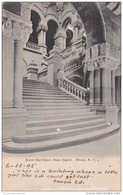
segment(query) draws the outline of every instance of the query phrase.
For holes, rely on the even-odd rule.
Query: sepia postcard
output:
[[[2,3],[2,191],[6,192],[19,191],[17,192],[56,191],[80,191],[84,192],[92,191],[121,192],[121,1],[100,2],[86,2],[81,1],[75,2],[63,2],[57,1],[53,2],[39,1],[14,1],[6,1]]]

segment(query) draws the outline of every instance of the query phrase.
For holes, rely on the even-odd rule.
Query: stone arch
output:
[[[48,28],[48,29],[46,33],[46,41],[47,49],[47,53],[49,53],[52,48],[53,50],[54,42],[54,37],[58,29],[58,25],[54,20],[50,19],[47,24]]]
[[[32,10],[38,13],[41,18],[43,19],[44,17],[42,10],[39,6],[40,4],[33,3],[32,5],[31,3],[31,10]]]
[[[81,79],[82,79],[82,76],[75,74],[73,74],[69,76],[68,79],[71,79],[73,77],[77,77]]]
[[[64,22],[67,18],[71,18],[71,23],[73,23],[74,14],[73,11],[68,11],[63,15],[62,20],[62,27]]]
[[[72,23],[72,21],[71,17],[67,17],[63,22],[62,24],[62,28],[65,29],[66,29],[67,25]]]
[[[74,74],[73,74],[69,76],[68,79],[77,84],[81,86],[83,85],[83,79],[80,75]]]
[[[105,28],[104,23],[103,16],[99,7],[96,2],[81,2],[75,3],[77,2],[72,2],[75,8],[78,12],[81,18],[84,25],[87,37],[87,47],[90,47],[96,44],[101,43],[105,41]]]
[[[46,21],[47,25],[50,19],[51,21],[51,19],[57,23],[57,24],[59,28],[59,23],[58,19],[55,15],[49,14],[48,14],[46,18],[47,22]]]
[[[36,10],[35,12],[32,8],[31,13],[31,18],[30,16],[32,23],[32,31],[33,29],[32,33],[31,33],[29,38],[29,42],[34,42],[32,43],[38,44],[38,33],[37,29],[39,25],[40,21],[41,23],[41,18],[39,14],[38,14]]]
[[[66,48],[72,45],[73,33],[70,29],[67,29],[66,32],[66,37],[67,35],[66,40]]]

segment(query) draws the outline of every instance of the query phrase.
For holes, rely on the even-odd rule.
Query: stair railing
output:
[[[67,92],[69,94],[70,94],[76,98],[83,101],[86,101],[86,95],[87,89],[81,86],[80,86],[66,78],[64,75],[63,77],[59,78],[58,81],[58,87],[63,90]]]

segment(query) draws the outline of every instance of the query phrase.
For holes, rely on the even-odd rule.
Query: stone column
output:
[[[38,44],[41,46],[46,44],[46,32],[48,28],[48,27],[42,24],[39,24],[38,29],[37,27],[38,34],[39,32],[38,37]]]
[[[3,48],[2,57],[2,83],[3,103],[3,108],[8,108],[13,107],[13,100],[14,82],[14,42],[12,38],[12,20],[9,18],[3,17],[3,22],[2,20],[3,27],[2,25],[3,35],[2,43]]]
[[[106,77],[105,72],[106,74],[105,68],[101,68],[101,75],[100,73],[101,81],[101,104],[103,104],[104,105],[106,101],[105,98],[106,98],[105,89],[105,75]]]
[[[14,107],[22,107],[22,92],[23,84],[22,71],[23,55],[23,45],[27,42],[29,35],[31,32],[31,28],[28,26],[27,26],[24,24],[14,21],[13,24],[13,31],[14,47],[14,79]]]
[[[82,26],[81,22],[77,21],[73,23],[74,31],[74,36],[73,41],[76,42],[79,38],[79,30]]]
[[[39,46],[43,45],[43,30],[41,30],[38,35],[38,45],[41,45]]]
[[[54,38],[55,40],[55,46],[59,48],[60,50],[64,50],[66,47],[66,32],[58,31],[60,32],[57,32]]]
[[[3,13],[3,44],[3,48],[5,53],[3,55],[3,65],[5,66],[3,69],[3,74],[4,80],[3,84],[4,94],[3,98],[5,99],[4,106],[3,108],[6,107],[6,109],[3,109],[3,139],[6,140],[11,138],[14,136],[19,135],[23,135],[25,134],[26,126],[26,118],[27,116],[25,108],[23,107],[22,100],[22,74],[23,52],[23,48],[24,44],[28,41],[29,36],[32,30],[31,29],[31,22],[29,21],[25,21],[22,17],[9,13],[4,10]],[[8,14],[9,16],[11,18],[8,18]]]
[[[87,62],[87,69],[90,73],[90,99],[92,102],[93,104],[94,102],[94,68],[93,63],[89,63],[89,65]]]
[[[15,40],[14,45],[14,70],[15,70],[14,75],[14,107],[22,107],[23,103],[22,105],[22,91],[23,85],[22,87],[23,83],[22,72],[23,54],[23,42],[20,40]]]
[[[46,45],[46,31],[44,31],[44,45]]]
[[[102,70],[102,84],[103,88],[102,93],[103,100],[102,102],[104,106],[105,104],[106,113],[106,117],[107,121],[114,123],[115,125],[118,124],[118,109],[116,105],[115,104],[115,73],[114,71],[116,67],[116,62],[115,62],[111,59],[105,57],[102,61],[104,62],[101,64],[103,72]]]
[[[94,72],[94,103],[96,104],[100,104],[100,69],[96,69]]]
[[[112,104],[115,105],[115,70],[112,70],[111,73],[111,87],[112,95],[111,93],[112,100]]]
[[[90,73],[90,99],[93,103],[94,101],[94,73],[93,69]]]

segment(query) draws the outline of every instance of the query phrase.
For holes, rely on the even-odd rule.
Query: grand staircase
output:
[[[23,82],[23,102],[27,110],[28,115],[27,126],[25,136],[14,136],[11,141],[3,143],[3,149],[5,152],[16,153],[27,153],[51,150],[61,148],[87,143],[93,141],[104,138],[111,135],[115,133],[119,130],[119,126],[114,126],[109,123],[104,119],[99,116],[94,112],[91,112],[89,108],[84,101],[77,100],[73,97],[60,89],[56,87],[51,86],[50,84],[37,81],[30,80],[24,79]]]

